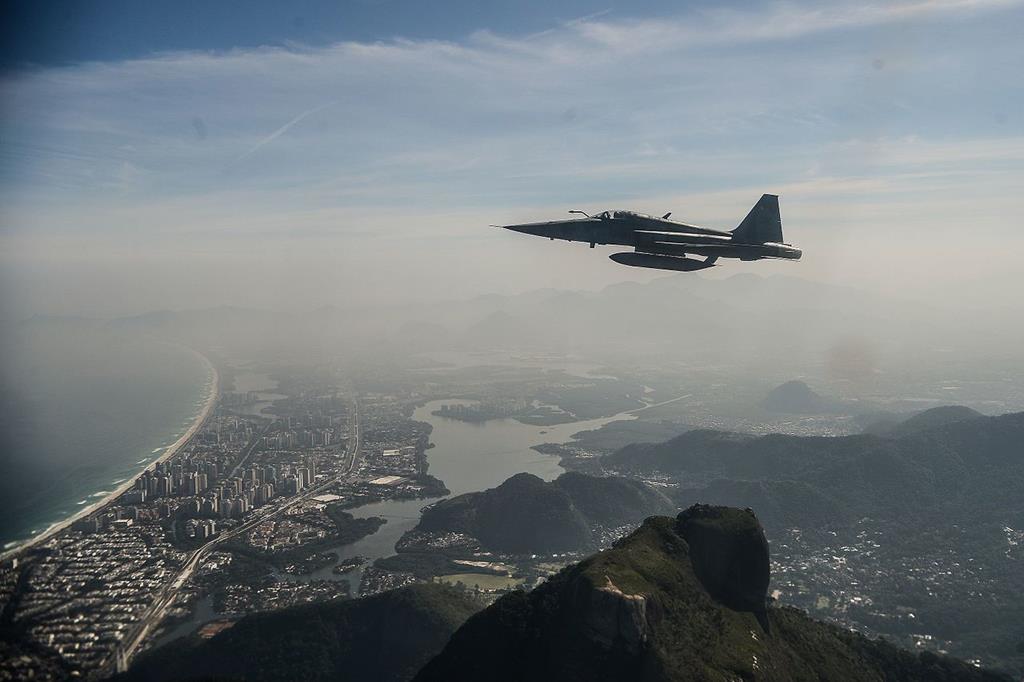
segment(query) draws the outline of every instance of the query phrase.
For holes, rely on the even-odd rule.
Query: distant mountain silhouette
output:
[[[147,314],[105,322],[111,328],[189,343],[201,350],[217,346],[229,350],[280,349],[409,350],[408,331],[420,323],[429,323],[426,347],[443,340],[453,351],[521,348],[652,357],[683,352],[691,359],[764,361],[779,369],[805,371],[807,357],[823,357],[840,338],[863,336],[884,328],[887,342],[926,349],[935,338],[942,338],[946,346],[1019,348],[1024,342],[1023,331],[1011,329],[997,339],[979,339],[967,318],[953,320],[896,298],[779,275],[764,277],[744,273],[716,280],[692,274],[656,278],[644,284],[622,283],[597,291],[564,291],[545,289],[509,296],[496,294],[427,304],[382,306],[357,301],[344,308],[293,309],[279,312],[226,307]]]
[[[762,403],[764,408],[773,412],[797,414],[822,414],[840,411],[842,407],[841,401],[823,396],[813,390],[803,381],[793,380],[776,387],[769,392]]]
[[[970,408],[963,406],[940,406],[917,413],[909,417],[901,417],[894,415],[889,415],[875,419],[865,427],[864,432],[887,435],[908,435],[952,423],[978,418],[984,415]]]
[[[531,321],[526,318],[520,318],[502,310],[497,310],[472,325],[463,332],[459,340],[461,346],[471,348],[504,348],[530,346],[535,345],[538,338],[545,338]]]

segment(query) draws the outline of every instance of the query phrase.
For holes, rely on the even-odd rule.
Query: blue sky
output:
[[[206,304],[271,305],[346,303],[348,299],[414,300],[551,286],[591,288],[650,273],[624,270],[594,251],[487,230],[486,224],[558,216],[568,209],[635,208],[731,229],[763,191],[781,194],[786,237],[806,249],[801,264],[729,265],[729,271],[779,272],[920,296],[942,289],[1003,294],[1020,273],[1024,170],[1023,6],[1014,0],[922,0],[904,3],[762,3],[691,5],[527,2],[490,10],[477,3],[300,3],[288,14],[276,3],[81,3],[79,15],[58,15],[54,5],[21,4],[7,25],[0,93],[0,264],[6,312],[117,314]]]
[[[2,66],[11,67],[28,64],[58,65],[89,60],[109,60],[144,57],[156,52],[298,45],[323,46],[346,40],[359,41],[391,40],[395,38],[457,40],[483,27],[499,27],[507,33],[526,34],[547,30],[563,22],[594,14],[669,15],[678,11],[679,5],[661,0],[632,0],[626,3],[603,0],[520,0],[513,2],[386,0],[293,0],[287,3],[274,0],[191,0],[139,2],[135,0],[82,0],[73,3],[38,0],[11,0],[1,8]]]

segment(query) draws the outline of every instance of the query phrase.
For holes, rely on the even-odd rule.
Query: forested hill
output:
[[[767,542],[753,513],[732,508],[696,506],[674,518],[652,517],[615,547],[569,567],[530,593],[513,592],[468,620],[452,637],[448,645],[414,678],[418,682],[561,680],[616,680],[661,681],[747,679],[789,681],[808,680],[895,681],[1010,680],[959,661],[930,654],[914,654],[811,619],[800,611],[768,603],[769,566]]]
[[[434,533],[460,532],[474,537],[487,549],[507,553],[542,553],[595,549],[597,544],[592,532],[595,526],[613,527],[642,521],[647,516],[674,512],[676,506],[666,496],[639,482],[619,477],[595,477],[577,473],[566,473],[550,483],[530,474],[522,473],[509,478],[498,487],[484,491],[464,494],[438,503],[425,511],[416,530]]]
[[[915,524],[925,519],[1015,522],[1024,521],[1024,509],[1020,504],[1020,491],[1024,489],[1024,412],[994,417],[976,416],[962,410],[937,407],[884,432],[841,437],[804,437],[775,434],[761,437],[710,430],[693,430],[663,443],[630,445],[604,458],[603,465],[610,470],[643,475],[658,473],[673,476],[684,491],[689,490],[700,499],[718,499],[723,495],[733,496],[728,502],[756,508],[760,514],[775,508],[788,518],[770,520],[805,526],[835,523],[867,516]]]
[[[404,682],[445,645],[451,633],[480,606],[457,589],[436,584],[420,584],[357,600],[338,600],[296,606],[268,613],[248,615],[233,626],[206,641],[194,635],[170,643],[140,658],[127,673],[115,679],[129,681],[212,680],[244,680],[251,682],[286,680],[372,680],[376,682]]]

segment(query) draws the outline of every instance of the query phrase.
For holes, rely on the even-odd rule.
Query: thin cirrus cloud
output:
[[[327,103],[307,110],[299,114],[280,127],[234,159],[234,164],[251,155],[267,144],[272,142],[307,117],[329,107],[331,103]],[[199,136],[205,139],[205,134]]]
[[[0,79],[0,201],[0,237],[8,261],[102,258],[106,268],[118,257],[173,259],[179,237],[202,235],[209,253],[230,253],[232,263],[260,263],[273,246],[303,237],[347,246],[331,256],[359,270],[353,254],[405,239],[459,260],[483,256],[490,247],[477,228],[492,222],[542,217],[567,208],[627,205],[728,227],[762,191],[786,191],[787,229],[801,230],[835,264],[846,245],[821,226],[871,216],[862,238],[904,236],[909,242],[930,224],[970,220],[982,233],[1010,232],[1005,212],[1018,207],[1008,197],[1024,178],[1022,95],[1004,85],[1024,67],[1013,26],[1021,17],[1021,3],[1008,0],[934,0],[892,4],[765,4],[748,9],[695,9],[674,17],[632,18],[606,13],[575,20],[529,36],[509,36],[489,26],[458,41],[410,40],[163,54],[141,59],[28,70]],[[504,262],[480,288],[529,288],[531,269]],[[622,277],[621,270],[588,264],[546,284],[599,283]],[[414,280],[419,266],[411,256],[396,255]]]

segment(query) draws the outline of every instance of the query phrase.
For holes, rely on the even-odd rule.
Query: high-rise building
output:
[[[214,497],[210,498],[205,498],[202,503],[200,511],[200,514],[205,517],[215,516],[218,511],[218,503],[217,498]]]
[[[73,530],[89,533],[94,533],[99,531],[101,527],[101,523],[99,518],[95,516],[89,516],[75,521],[72,525]]]

